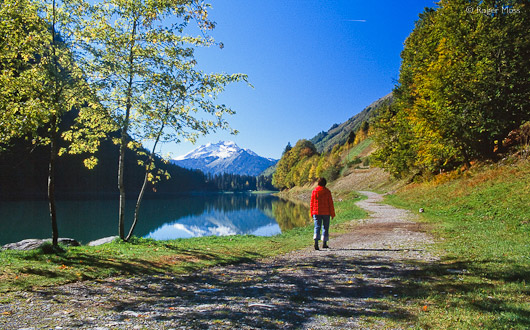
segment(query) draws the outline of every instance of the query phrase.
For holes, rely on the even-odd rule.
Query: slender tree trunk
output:
[[[128,234],[126,238],[125,237],[125,241],[128,241],[132,236],[138,220],[139,211],[141,203],[143,199],[144,194],[148,184],[148,176],[149,172],[148,168],[151,166],[147,164],[146,168],[146,172],[144,178],[143,184],[141,189],[136,203],[134,215],[134,219]],[[153,162],[151,161],[148,163],[150,164]]]
[[[134,219],[127,237],[126,237],[125,241],[128,241],[132,236],[135,228],[138,221],[140,207],[148,184],[149,182],[148,178],[150,170],[154,162],[155,151],[161,135],[165,125],[162,125],[159,131],[153,147],[151,152],[149,156],[149,161],[146,166],[146,170],[142,187],[139,194],[136,204],[134,216]]]
[[[132,104],[132,98],[134,78],[134,50],[137,21],[134,19],[133,26],[128,63],[129,67],[129,78],[126,99],[126,112],[121,132],[120,154],[119,158],[118,175],[118,187],[120,195],[119,202],[119,237],[123,240],[125,240],[124,218],[125,214],[125,205],[126,201],[125,197],[124,174],[125,154],[127,146],[127,138],[130,115]]]
[[[127,138],[126,127],[123,127],[122,130],[120,148],[119,164],[118,169],[118,187],[120,195],[119,200],[119,237],[123,240],[125,236],[124,229],[124,224],[125,202],[125,198],[124,175],[124,171],[125,153],[127,146]]]
[[[50,155],[48,173],[48,199],[52,230],[52,246],[58,246],[58,238],[59,236],[58,231],[55,196],[55,170],[57,155],[57,130],[59,113],[57,112],[53,114],[51,121],[50,146]],[[58,66],[56,54],[56,38],[55,27],[56,17],[55,13],[56,7],[56,2],[53,0],[52,7],[52,15],[53,19],[52,24],[52,57],[54,73],[54,83],[55,101],[58,105]]]
[[[51,221],[52,229],[52,242],[53,246],[58,246],[58,236],[59,238],[58,230],[56,210],[55,193],[55,170],[57,154],[57,117],[55,114],[52,119],[52,131],[51,135],[50,152],[50,156],[48,174],[48,195],[49,209]]]

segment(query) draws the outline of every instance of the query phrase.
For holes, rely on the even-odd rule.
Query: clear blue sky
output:
[[[235,110],[237,114],[227,118],[232,127],[241,132],[235,136],[222,132],[211,134],[199,139],[196,145],[186,142],[179,144],[167,144],[162,147],[162,154],[182,155],[203,144],[225,140],[235,141],[241,148],[248,148],[265,157],[280,158],[284,148],[289,141],[293,146],[299,139],[312,137],[321,131],[326,131],[335,123],[342,123],[359,112],[374,101],[390,92],[399,75],[400,57],[404,41],[412,30],[420,12],[426,7],[435,7],[433,0],[395,1],[365,1],[343,0],[339,1],[295,0],[213,0],[209,17],[217,23],[217,28],[210,33],[217,41],[225,43],[224,49],[213,47],[196,51],[199,67],[206,72],[247,73],[253,89],[242,83],[230,86],[218,100]]]

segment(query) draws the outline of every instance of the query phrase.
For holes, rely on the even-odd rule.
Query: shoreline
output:
[[[315,251],[311,247],[312,230],[298,231],[301,235],[286,238],[284,243],[296,240],[304,244],[279,252],[280,236],[255,246],[263,252],[275,252],[268,255],[251,254],[247,257],[238,252],[236,262],[210,264],[204,267],[187,268],[184,272],[146,273],[113,276],[97,280],[83,280],[68,284],[6,293],[0,308],[0,324],[12,328],[34,327],[91,329],[98,328],[127,328],[131,327],[156,329],[179,328],[232,328],[245,329],[268,328],[310,328],[319,329],[321,324],[327,324],[326,329],[358,328],[370,325],[370,318],[378,315],[390,322],[388,311],[392,311],[391,316],[410,315],[409,307],[395,303],[396,292],[405,298],[407,294],[401,285],[414,279],[417,271],[435,260],[426,247],[430,242],[425,233],[417,231],[418,225],[408,220],[410,212],[379,204],[374,198],[375,194],[361,201],[377,216],[368,216],[364,211],[358,214],[357,221],[352,211],[362,202],[351,200],[337,203],[337,208],[341,208],[342,222],[333,223],[330,249]],[[226,244],[233,238],[217,239],[215,244],[209,244],[206,250],[211,257],[215,248]],[[189,247],[170,257],[175,261],[187,256],[195,258],[200,254],[190,254]],[[62,268],[67,271],[71,265],[63,264]]]

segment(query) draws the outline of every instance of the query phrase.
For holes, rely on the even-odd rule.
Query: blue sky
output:
[[[196,145],[186,142],[178,144],[167,144],[162,147],[161,154],[182,155],[203,144],[225,140],[235,141],[241,148],[248,148],[265,157],[280,158],[284,148],[289,141],[293,146],[299,139],[312,137],[321,131],[326,131],[335,123],[342,123],[359,112],[374,101],[390,92],[399,75],[400,57],[404,41],[412,30],[420,12],[426,7],[436,6],[432,0],[396,1],[369,2],[365,1],[267,0],[213,0],[209,17],[217,23],[217,28],[210,33],[218,41],[224,43],[224,49],[214,47],[198,50],[196,54],[200,69],[206,72],[246,73],[254,89],[243,83],[232,85],[221,95],[218,101],[227,105],[236,111],[236,115],[227,118],[233,128],[241,132],[234,136],[226,132],[213,133],[199,139]]]

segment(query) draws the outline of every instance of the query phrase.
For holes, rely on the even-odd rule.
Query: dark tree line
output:
[[[45,146],[35,146],[29,141],[21,139],[10,148],[0,153],[0,200],[15,199],[45,199],[47,192],[47,165],[49,153]],[[109,141],[103,141],[96,155],[100,162],[94,169],[88,169],[78,165],[82,162],[83,156],[75,155],[68,157],[60,157],[57,161],[57,174],[56,193],[59,198],[72,198],[91,197],[95,198],[108,197],[114,197],[117,193],[116,187],[117,155],[118,146]],[[162,180],[150,186],[146,194],[150,196],[183,193],[194,191],[214,191],[215,187],[207,182],[205,174],[200,171],[185,169],[156,158],[157,167],[166,171],[171,176],[171,180]],[[137,163],[140,158],[135,152],[127,150],[126,192],[135,193],[141,187],[144,171]]]
[[[209,184],[213,185],[216,190],[223,191],[239,191],[258,190],[262,191],[267,190],[277,190],[272,184],[272,176],[262,176],[264,175],[256,176],[241,175],[235,174],[225,173],[223,174],[208,174],[207,180]]]

